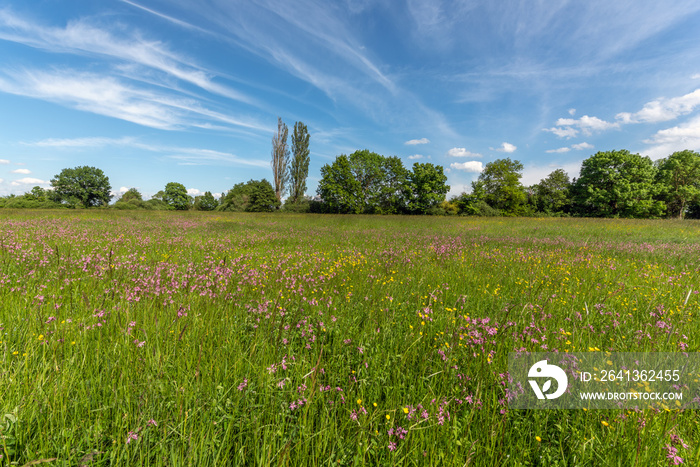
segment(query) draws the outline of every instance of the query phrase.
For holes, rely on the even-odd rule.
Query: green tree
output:
[[[170,182],[165,187],[164,194],[162,195],[162,199],[171,209],[180,210],[188,210],[190,203],[190,198],[184,185],[176,182]]]
[[[405,209],[406,203],[405,195],[410,189],[408,182],[409,173],[405,168],[401,160],[397,156],[385,157],[365,149],[356,151],[349,156],[343,155],[338,156],[332,164],[322,167],[321,172],[322,177],[318,189],[318,194],[322,197],[325,211],[341,213],[379,213],[388,214],[401,212]]]
[[[535,200],[535,204],[538,211],[549,213],[558,213],[565,212],[568,208],[570,204],[570,192],[571,182],[567,173],[562,169],[556,169],[538,183],[533,188]]]
[[[44,202],[48,200],[47,190],[46,190],[39,186],[34,186],[30,192],[25,193],[24,198],[28,200],[38,201],[40,202]]]
[[[519,213],[528,199],[523,186],[520,181],[522,174],[523,166],[521,162],[508,158],[496,160],[487,164],[477,180],[482,184],[484,195],[484,201],[492,207],[507,215],[515,215]]]
[[[573,184],[571,190],[575,213],[581,215],[595,217],[622,217],[643,218],[661,216],[665,210],[665,203],[653,199],[656,192],[655,178],[656,169],[650,158],[631,153],[625,149],[603,152],[599,152],[583,161],[580,176]]]
[[[659,190],[658,198],[666,203],[670,215],[683,219],[689,206],[700,199],[700,153],[688,150],[674,152],[671,156],[656,162],[657,169],[656,180]]]
[[[374,211],[374,204],[375,200],[378,196],[382,177],[382,168],[383,156],[365,149],[356,151],[349,156],[350,166],[352,175],[359,183],[359,193],[356,193],[360,207],[360,212],[370,212]]]
[[[50,181],[54,191],[53,195],[55,200],[74,206],[79,205],[83,207],[102,206],[107,205],[112,197],[110,193],[111,189],[109,179],[101,170],[94,167],[84,166],[69,168],[64,169]]]
[[[280,202],[277,198],[275,191],[269,181],[263,179],[259,181],[252,181],[252,185],[250,191],[250,202],[246,209],[249,212],[272,212],[280,206]]]
[[[143,201],[143,199],[141,193],[135,188],[130,188],[121,196],[120,201],[126,202],[132,200]]]
[[[272,211],[279,207],[279,202],[276,197],[275,191],[269,181],[264,180],[250,180],[245,183],[239,183],[226,193],[220,204],[216,209],[220,211],[226,211],[267,212]]]
[[[301,122],[296,122],[294,128],[292,139],[292,158],[288,173],[291,203],[296,203],[303,199],[306,189],[306,182],[308,175],[310,156],[309,144],[310,138],[306,125]]]
[[[216,209],[219,203],[210,191],[206,191],[203,196],[196,197],[194,205],[194,209],[204,211],[212,211]]]
[[[287,144],[288,130],[287,125],[282,122],[281,118],[278,118],[278,129],[272,140],[272,158],[271,165],[273,173],[274,190],[278,201],[280,202],[286,191],[289,174],[288,170],[290,153]]]
[[[250,185],[251,181],[247,183],[242,182],[233,186],[222,198],[219,205],[215,210],[224,211],[231,211],[238,212],[245,211],[250,199]]]
[[[376,212],[384,214],[399,214],[405,212],[407,208],[407,191],[410,187],[409,183],[410,171],[405,168],[400,158],[396,156],[384,157],[381,165],[382,175],[376,199]]]
[[[447,178],[444,174],[442,166],[436,166],[430,163],[414,163],[412,170],[408,175],[408,185],[409,191],[406,195],[408,212],[414,214],[427,214],[432,209],[438,206],[445,198],[446,194],[450,189],[449,185],[446,185]]]
[[[340,213],[361,213],[363,206],[360,196],[361,190],[360,182],[354,177],[349,158],[345,155],[339,155],[333,163],[324,165],[321,169],[321,179],[318,185],[317,192],[323,200],[323,209],[329,212]]]

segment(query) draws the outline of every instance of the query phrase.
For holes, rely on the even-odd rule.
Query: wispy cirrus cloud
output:
[[[113,77],[71,70],[25,70],[4,72],[4,77],[0,74],[0,91],[49,101],[73,108],[123,120],[149,127],[168,130],[196,127],[203,128],[211,127],[212,123],[267,132],[271,131],[271,127],[252,121],[245,121],[205,107],[198,100],[187,97],[182,97],[153,89],[140,88],[124,83]]]
[[[100,137],[87,137],[85,138],[63,139],[48,139],[31,142],[24,142],[23,145],[37,147],[64,148],[68,149],[81,148],[101,148],[113,146],[122,147],[128,147],[161,154],[162,156],[187,165],[226,165],[269,168],[269,161],[256,159],[246,159],[231,153],[203,148],[183,147],[146,143],[131,137],[114,138]]]
[[[206,24],[208,31],[220,40],[258,56],[273,66],[317,88],[336,104],[347,105],[360,109],[367,118],[383,122],[391,121],[402,125],[413,124],[419,117],[429,122],[434,132],[450,138],[457,135],[448,119],[440,112],[427,105],[416,94],[401,86],[399,81],[389,72],[389,68],[365,44],[365,39],[349,19],[349,10],[335,3],[306,0],[290,3],[263,0],[258,2],[203,4],[191,2],[177,2],[178,12],[175,16],[165,15],[154,9],[146,10],[176,25],[187,17],[186,29],[198,24]],[[134,0],[126,2],[141,8]]]
[[[103,24],[97,25],[83,19],[71,21],[64,27],[54,27],[42,25],[14,14],[8,10],[0,10],[0,39],[24,44],[31,47],[43,49],[54,52],[106,57],[160,71],[168,75],[196,86],[204,90],[221,96],[251,104],[256,103],[252,98],[234,89],[215,82],[213,78],[213,74],[186,57],[169,49],[160,41],[145,38],[139,31],[128,31],[122,34],[116,33]]]

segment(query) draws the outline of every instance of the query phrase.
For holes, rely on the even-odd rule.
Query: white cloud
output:
[[[700,151],[700,115],[683,124],[659,131],[649,139],[643,141],[652,146],[643,152],[653,159],[657,159],[665,157],[675,152],[687,149],[696,151]]]
[[[452,157],[460,157],[479,158],[484,157],[478,153],[474,153],[470,151],[466,150],[466,148],[458,148],[456,147],[451,149],[447,152],[447,156]]]
[[[574,116],[576,112],[576,109],[574,108],[570,108],[568,111],[569,115]]]
[[[700,79],[700,74],[695,74],[691,76],[691,79]]]
[[[542,131],[552,132],[557,136],[561,138],[565,138],[569,139],[574,137],[578,135],[579,131],[572,127],[552,127],[554,128],[545,129]]]
[[[31,173],[31,171],[27,169],[17,169],[10,172],[13,173],[20,174],[24,174],[26,175]]]
[[[594,146],[586,142],[574,144],[569,147],[563,147],[556,149],[545,150],[548,153],[566,153],[572,150],[579,150],[590,149],[594,147]]]
[[[525,165],[522,175],[521,182],[524,186],[531,186],[538,183],[556,169],[562,168],[569,176],[571,178],[580,176],[579,175],[582,160],[570,162],[563,164],[557,164],[555,163],[545,166],[541,164],[531,165]]]
[[[5,159],[0,159],[0,164],[1,164],[5,165],[10,163],[10,161]]]
[[[473,190],[470,184],[464,184],[450,183],[450,189],[446,196],[448,200],[452,198],[460,195],[463,193],[469,193]]]
[[[408,159],[413,160],[421,159],[425,156],[418,154],[414,154],[416,155],[412,155],[408,156]]]
[[[12,181],[11,184],[12,186],[31,185],[49,185],[49,182],[40,179],[28,177]]]
[[[595,147],[593,145],[586,142],[582,142],[582,143],[573,144],[571,147],[571,149],[578,150],[591,149]]]
[[[205,193],[195,188],[189,188],[191,189],[187,189],[188,196],[189,195],[194,197],[202,195]]]
[[[418,145],[431,143],[429,139],[424,137],[425,138],[417,139],[413,139],[405,142],[404,144],[407,145]]]
[[[646,103],[642,109],[635,113],[622,112],[616,115],[617,120],[624,124],[637,123],[652,123],[673,120],[681,116],[692,112],[696,107],[700,106],[700,88],[693,92],[682,96],[669,99],[662,98]]]
[[[512,144],[507,142],[503,142],[500,147],[496,150],[500,152],[511,153],[515,152],[518,148],[516,146]]]
[[[543,129],[546,131],[554,133],[557,137],[569,139],[578,135],[580,132],[587,136],[591,136],[595,132],[600,132],[615,128],[619,128],[620,124],[617,122],[608,122],[598,118],[585,115],[579,119],[565,118],[559,118],[556,122],[553,128]]]
[[[593,134],[593,132],[600,132],[615,128],[619,128],[619,123],[613,123],[605,121],[596,117],[592,117],[585,115],[579,119],[561,118],[554,124],[561,130],[567,127],[577,127],[584,135],[589,136]],[[557,134],[557,132],[550,129],[553,133]]]
[[[454,169],[474,173],[479,173],[483,171],[484,167],[482,161],[469,161],[461,163],[453,163],[449,166]]]

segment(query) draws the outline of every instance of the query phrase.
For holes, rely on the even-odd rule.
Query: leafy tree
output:
[[[526,193],[520,181],[522,174],[523,167],[522,163],[516,160],[514,161],[509,158],[495,160],[486,165],[478,180],[483,188],[484,196],[483,200],[492,207],[499,210],[505,214],[512,215],[516,214],[521,210],[527,199]]]
[[[358,213],[362,212],[363,204],[360,197],[361,189],[361,183],[354,177],[349,158],[345,155],[339,155],[333,163],[324,165],[321,169],[321,179],[318,185],[317,191],[323,200],[324,210],[337,213]]]
[[[322,179],[319,184],[318,193],[322,198],[325,209],[330,212],[345,213],[381,213],[388,214],[402,212],[406,207],[405,193],[409,191],[408,180],[409,174],[398,157],[385,157],[368,150],[358,150],[349,156],[341,155],[330,165],[325,165],[321,170]]]
[[[442,166],[436,166],[430,163],[414,163],[412,171],[408,175],[408,183],[409,191],[406,195],[408,201],[407,206],[408,212],[415,214],[425,214],[445,200],[446,193],[448,192],[450,187],[446,185],[447,177],[444,175]]]
[[[107,205],[112,197],[110,193],[111,187],[108,177],[101,170],[94,167],[82,166],[71,168],[64,169],[50,181],[53,188],[54,200],[74,206],[90,207],[95,206],[103,206]]]
[[[250,192],[250,202],[246,209],[249,212],[269,212],[273,211],[279,207],[280,203],[272,186],[265,178],[260,181],[253,181]]]
[[[356,151],[349,156],[350,166],[352,175],[359,183],[359,192],[356,193],[360,210],[359,212],[371,213],[375,211],[377,199],[380,195],[381,184],[384,174],[382,168],[384,157],[376,153],[366,149]]]
[[[143,201],[143,199],[141,193],[135,188],[130,188],[121,196],[120,201],[126,202],[127,201],[134,200]]]
[[[400,158],[396,156],[385,157],[381,164],[382,176],[376,198],[376,212],[384,214],[399,214],[405,212],[407,208],[407,194],[410,189],[409,179],[411,172],[405,168]]]
[[[310,155],[309,144],[310,136],[306,126],[301,122],[295,122],[294,131],[292,137],[292,158],[289,170],[290,197],[292,203],[296,203],[303,199],[306,189],[306,183],[310,160],[309,153]]]
[[[273,172],[274,190],[278,201],[280,202],[286,191],[286,186],[289,176],[288,170],[289,162],[289,150],[287,145],[288,127],[282,122],[281,118],[278,118],[278,129],[272,140],[272,159],[271,164]]]
[[[250,199],[250,187],[251,179],[247,184],[242,182],[235,185],[223,196],[218,207],[215,209],[221,211],[245,211]]]
[[[222,211],[270,212],[274,210],[279,206],[274,189],[268,180],[264,179],[259,181],[255,180],[251,180],[245,183],[238,183],[224,196],[221,203],[216,209]]]
[[[196,198],[194,205],[194,209],[204,211],[212,211],[216,209],[219,204],[216,199],[210,191],[206,191],[203,195]]]
[[[562,169],[557,169],[552,172],[533,187],[533,193],[537,210],[548,213],[556,213],[565,212],[570,204],[569,191],[570,193],[571,182],[567,173]]]
[[[171,209],[180,210],[187,210],[190,204],[190,198],[184,185],[174,182],[170,182],[165,187],[164,194],[162,195],[162,199]]]
[[[631,153],[625,149],[603,152],[599,152],[583,161],[580,177],[574,182],[571,189],[575,212],[580,215],[596,217],[629,217],[642,218],[662,215],[665,209],[664,203],[653,199],[657,189],[654,183],[656,169],[650,158]]]
[[[689,206],[700,199],[700,153],[688,150],[673,153],[670,157],[656,161],[657,169],[656,180],[659,190],[658,198],[665,202],[671,215],[677,215],[679,219],[683,218]]]
[[[42,202],[47,201],[49,197],[46,190],[39,186],[34,186],[31,191],[24,194],[24,198],[27,200],[37,201]]]

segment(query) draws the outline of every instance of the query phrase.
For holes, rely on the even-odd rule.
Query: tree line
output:
[[[496,216],[556,216],[658,218],[663,217],[700,218],[700,154],[691,150],[680,151],[654,162],[649,158],[623,150],[599,152],[583,161],[579,177],[572,180],[563,169],[555,170],[537,184],[528,187],[521,183],[523,163],[509,158],[498,159],[485,165],[477,180],[471,183],[472,191],[445,200],[449,188],[443,167],[429,163],[416,163],[408,170],[398,156],[386,157],[368,150],[359,150],[349,155],[341,154],[332,162],[323,166],[316,197],[305,196],[310,158],[310,136],[303,122],[295,122],[289,146],[287,125],[278,117],[278,128],[272,139],[271,163],[272,183],[265,179],[238,183],[217,199],[210,191],[192,197],[182,183],[171,182],[147,201],[136,188],[130,188],[113,205],[109,179],[99,168],[84,166],[64,169],[51,180],[51,188],[45,189],[38,186],[21,196],[12,195],[0,198],[0,208],[75,208],[108,207],[114,209],[230,211],[269,212],[275,211],[358,214],[418,214]]]
[[[700,153],[688,150],[680,151],[654,162],[649,158],[622,149],[597,153],[583,161],[579,177],[571,180],[565,170],[557,169],[533,186],[526,187],[521,184],[523,166],[518,160],[500,159],[487,164],[477,180],[472,183],[472,193],[463,193],[449,201],[449,207],[460,214],[485,215],[524,216],[541,214],[590,217],[649,218],[671,217],[682,218],[700,218]]]

